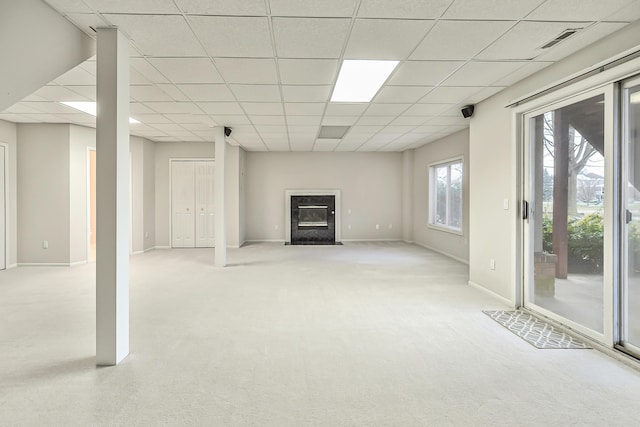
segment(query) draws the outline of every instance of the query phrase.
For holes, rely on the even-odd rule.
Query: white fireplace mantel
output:
[[[339,189],[289,189],[285,191],[285,243],[291,243],[291,196],[298,196],[311,195],[314,196],[335,196],[335,242],[341,242],[341,193]]]

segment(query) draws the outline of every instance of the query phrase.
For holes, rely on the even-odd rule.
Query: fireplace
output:
[[[340,190],[285,190],[285,199],[286,242],[295,245],[332,245],[340,241],[339,217],[340,197]]]

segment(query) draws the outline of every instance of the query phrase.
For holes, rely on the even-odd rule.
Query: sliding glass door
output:
[[[623,147],[623,173],[622,186],[623,194],[621,198],[623,204],[622,215],[622,239],[623,268],[620,304],[621,330],[620,344],[628,351],[640,357],[640,78],[626,82],[622,86],[621,101],[621,136]]]
[[[609,221],[605,203],[606,173],[605,166],[605,92],[592,91],[529,113],[525,115],[525,177],[523,215],[525,221],[524,274],[524,306],[601,340],[605,332],[604,265],[611,261],[610,255],[605,250],[605,222]]]

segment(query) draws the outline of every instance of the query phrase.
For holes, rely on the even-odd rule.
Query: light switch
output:
[[[509,208],[509,199],[505,198],[503,201],[503,208],[504,210],[508,210]]]

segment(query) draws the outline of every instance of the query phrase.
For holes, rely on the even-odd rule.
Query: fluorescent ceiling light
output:
[[[97,116],[97,106],[96,102],[89,102],[77,101],[75,102],[62,102],[60,103],[70,107],[93,116]],[[134,118],[129,118],[129,123],[134,124],[141,123]]]
[[[342,64],[334,90],[331,99],[332,102],[370,102],[375,95],[400,61],[369,60],[344,60]]]

